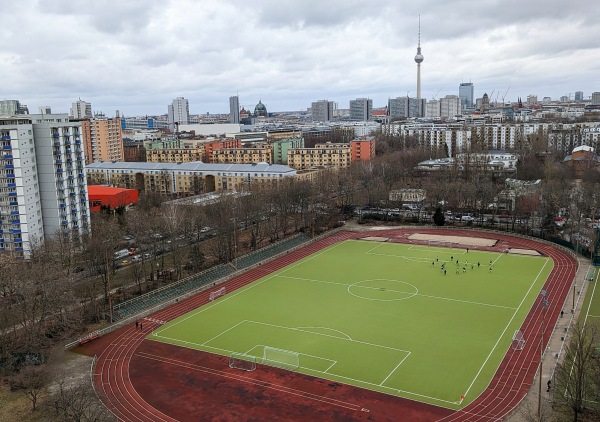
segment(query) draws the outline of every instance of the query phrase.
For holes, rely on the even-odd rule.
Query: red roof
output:
[[[88,194],[93,196],[94,195],[113,195],[129,191],[131,191],[131,189],[118,188],[114,187],[98,185],[88,185]]]

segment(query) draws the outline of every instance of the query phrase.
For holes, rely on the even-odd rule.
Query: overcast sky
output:
[[[46,0],[0,0],[2,23],[0,31],[0,99],[16,99],[28,105],[33,114],[44,104],[52,107],[53,112],[68,112],[72,102],[79,98],[92,103],[92,109],[112,116],[117,108],[126,116],[167,113],[167,104],[180,95],[189,100],[191,114],[229,112],[228,96],[239,94],[241,105],[253,108],[260,98],[270,111],[302,110],[318,99],[336,100],[341,108],[347,108],[350,98],[371,97],[375,108],[384,105],[389,97],[416,96],[416,51],[419,13],[421,17],[422,74],[422,98],[458,93],[459,83],[473,81],[477,98],[486,93],[512,100],[532,94],[556,98],[582,90],[586,98],[600,89],[600,0],[397,0],[393,1],[343,0],[186,0],[104,0],[100,1]]]

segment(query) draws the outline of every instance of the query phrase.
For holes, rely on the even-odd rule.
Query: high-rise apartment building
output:
[[[182,97],[178,97],[173,100],[172,104],[168,105],[168,120],[171,130],[176,131],[179,125],[185,125],[189,124],[189,105],[188,100]]]
[[[27,114],[29,113],[28,109],[26,105],[22,105],[18,100],[0,100],[0,116],[8,116],[22,114]]]
[[[350,100],[350,119],[352,120],[367,121],[372,120],[372,100],[367,98],[358,98],[354,100]]]
[[[576,91],[575,94],[575,98],[574,98],[576,102],[583,102],[583,92],[581,91]]]
[[[333,118],[334,110],[334,102],[326,100],[320,100],[311,104],[311,110],[312,120],[315,121],[323,122],[331,120]]]
[[[426,102],[426,110],[425,117],[430,118],[437,118],[441,117],[441,112],[440,101],[438,100],[431,100]]]
[[[91,103],[80,100],[73,102],[70,111],[70,117],[75,120],[88,119],[92,119],[92,110]]]
[[[445,97],[440,99],[440,116],[443,118],[452,118],[456,116],[461,114],[461,104],[460,97],[455,95],[446,95]]]
[[[527,96],[527,103],[529,106],[536,105],[538,102],[538,97],[535,95],[532,94]]]
[[[121,121],[120,117],[108,118],[102,115],[96,115],[93,119],[81,121],[81,129],[85,152],[86,164],[101,161],[123,161],[124,159]]]
[[[426,100],[422,99],[405,97],[399,97],[397,98],[388,100],[388,112],[390,117],[422,117],[426,109]]]
[[[594,105],[600,105],[600,92],[593,92],[591,98],[591,104]]]
[[[36,246],[41,245],[45,238],[59,234],[76,239],[89,230],[90,225],[83,151],[80,136],[80,122],[69,122],[67,114],[41,114],[24,116],[0,118],[0,222],[0,251],[9,251],[28,257]]]
[[[461,83],[459,86],[459,95],[461,103],[461,108],[462,110],[473,107],[474,103],[474,87],[473,83],[469,82],[470,83]]]
[[[240,112],[239,97],[237,96],[232,96],[229,98],[230,114],[230,123],[235,124],[239,124],[240,122]]]

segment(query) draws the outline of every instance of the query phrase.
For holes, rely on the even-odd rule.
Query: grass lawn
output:
[[[148,338],[228,356],[236,352],[254,357],[256,362],[291,368],[303,373],[453,409],[462,408],[476,398],[487,386],[510,345],[513,334],[518,329],[538,295],[553,266],[550,258],[483,252],[461,249],[349,240],[329,247],[236,291],[232,292],[159,328]],[[444,262],[446,275],[440,268]]]

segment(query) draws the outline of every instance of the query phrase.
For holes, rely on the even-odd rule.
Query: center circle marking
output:
[[[348,293],[354,296],[362,299],[380,301],[397,301],[412,298],[418,294],[418,288],[410,283],[397,280],[383,279],[368,279],[359,281],[348,286]]]

